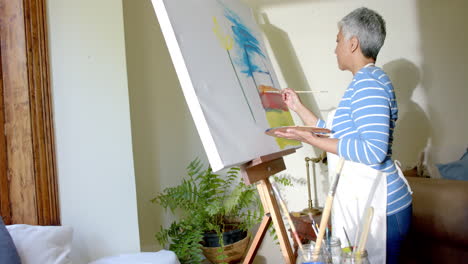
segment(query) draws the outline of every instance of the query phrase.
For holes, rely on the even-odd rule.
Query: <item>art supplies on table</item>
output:
[[[315,244],[313,243],[309,243],[311,244],[305,244],[304,246],[304,250],[298,252],[297,255],[296,264],[325,264],[327,263],[325,254],[322,252],[318,254],[315,254],[314,251]]]
[[[342,262],[340,263],[347,264],[369,264],[368,254],[366,250],[365,250],[361,253],[357,254],[356,251],[353,251],[343,252],[342,258]]]
[[[330,257],[331,257],[332,261],[333,264],[341,264],[341,254],[342,256],[341,240],[337,237],[331,236],[330,235],[326,241],[327,248],[326,246],[326,248]]]
[[[327,263],[325,254],[322,252],[318,254],[314,253],[314,250],[315,244],[313,243],[309,244],[304,244],[302,250],[298,251],[298,255],[296,260],[296,264],[325,264]]]
[[[322,248],[319,254],[318,259],[323,259],[323,263],[330,264],[341,264],[342,255],[341,242],[338,237],[331,236],[323,242],[326,246]],[[314,250],[316,244],[313,240],[307,244],[303,244],[304,252],[299,251],[297,259],[296,264],[300,264],[315,263],[312,258]]]

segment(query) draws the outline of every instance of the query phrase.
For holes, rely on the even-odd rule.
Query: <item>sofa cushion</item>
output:
[[[444,179],[459,180],[463,180],[468,181],[468,150],[467,150],[460,160],[444,164],[438,164],[436,165],[441,175]]]
[[[106,257],[89,263],[90,264],[126,264],[130,263],[135,264],[179,264],[177,257],[174,252],[166,250],[162,250],[158,252],[147,252],[131,254],[126,254],[115,256]]]
[[[410,233],[402,248],[402,257],[398,263],[403,264],[430,263],[465,263],[468,258],[468,224],[468,181],[461,181],[415,177],[407,177],[408,181],[413,191],[413,213]]]
[[[7,228],[17,248],[22,264],[71,264],[70,256],[72,237],[72,227],[56,226],[38,226],[19,224],[17,225],[9,225]]]
[[[468,247],[468,215],[468,182],[440,179],[435,179],[415,177],[407,177],[408,181],[413,191],[413,208],[412,229],[420,235],[426,237],[431,237],[442,243],[461,246]]]
[[[8,231],[5,226],[2,218],[0,216],[0,263],[19,264],[21,263],[20,260],[17,250],[13,241]]]

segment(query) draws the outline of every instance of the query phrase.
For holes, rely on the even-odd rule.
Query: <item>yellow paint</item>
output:
[[[266,116],[269,124],[272,129],[272,127],[289,126],[294,125],[294,122],[291,115],[289,111],[266,111]],[[277,143],[281,150],[289,146],[300,146],[301,144],[299,141],[286,139],[282,138],[275,138]]]
[[[266,111],[266,116],[270,127],[288,126],[295,125],[291,115],[289,111]],[[228,51],[233,48],[234,42],[233,38],[229,35],[224,33],[222,28],[219,24],[216,17],[213,17],[213,23],[214,25],[212,29],[222,47]],[[280,138],[276,138],[276,141],[281,150],[289,146],[300,146],[301,144],[300,142],[293,140],[286,139]],[[272,88],[271,88],[273,90],[277,90]]]
[[[230,50],[233,48],[234,41],[232,37],[229,35],[224,33],[221,27],[218,22],[216,17],[213,17],[213,21],[214,25],[212,29],[214,33],[218,39],[220,43],[223,48],[229,51]]]

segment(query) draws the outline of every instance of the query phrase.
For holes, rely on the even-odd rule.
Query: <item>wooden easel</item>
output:
[[[286,264],[295,264],[295,258],[280,211],[269,180],[270,176],[282,171],[286,169],[283,157],[284,156],[295,152],[295,149],[291,149],[258,158],[242,166],[241,167],[241,173],[245,183],[248,185],[256,183],[259,195],[264,209],[265,215],[243,261],[243,264],[250,264],[252,263],[263,240],[269,226],[272,221],[279,241],[282,254]]]

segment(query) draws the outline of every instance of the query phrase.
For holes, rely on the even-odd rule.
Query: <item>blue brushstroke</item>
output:
[[[236,43],[241,55],[238,62],[244,68],[241,72],[245,74],[249,77],[253,77],[253,73],[256,72],[262,73],[270,75],[269,71],[262,70],[261,66],[256,64],[251,58],[258,55],[265,59],[267,59],[262,49],[259,41],[248,27],[244,24],[239,16],[227,7],[222,4],[224,8],[225,17],[233,24],[231,28],[233,32],[235,43]]]
[[[260,41],[255,36],[252,32],[243,22],[241,18],[221,1],[216,0],[223,9],[225,18],[232,23],[231,27],[233,34],[233,38],[235,42],[235,47],[237,55],[234,57],[236,66],[240,67],[240,73],[242,73],[252,80],[258,94],[260,100],[261,100],[259,86],[253,73],[260,73],[268,75],[271,82],[271,87],[275,86],[272,75],[268,69],[267,62],[267,57],[262,49]],[[250,108],[250,105],[246,96],[235,67],[234,68],[233,59],[230,52],[228,51],[229,58],[233,67],[245,98]],[[282,110],[276,109],[264,108],[265,111],[272,112],[283,112]],[[261,65],[257,64],[257,62],[263,64]],[[252,115],[253,116],[252,110],[250,109]],[[255,117],[254,120],[256,122]]]

